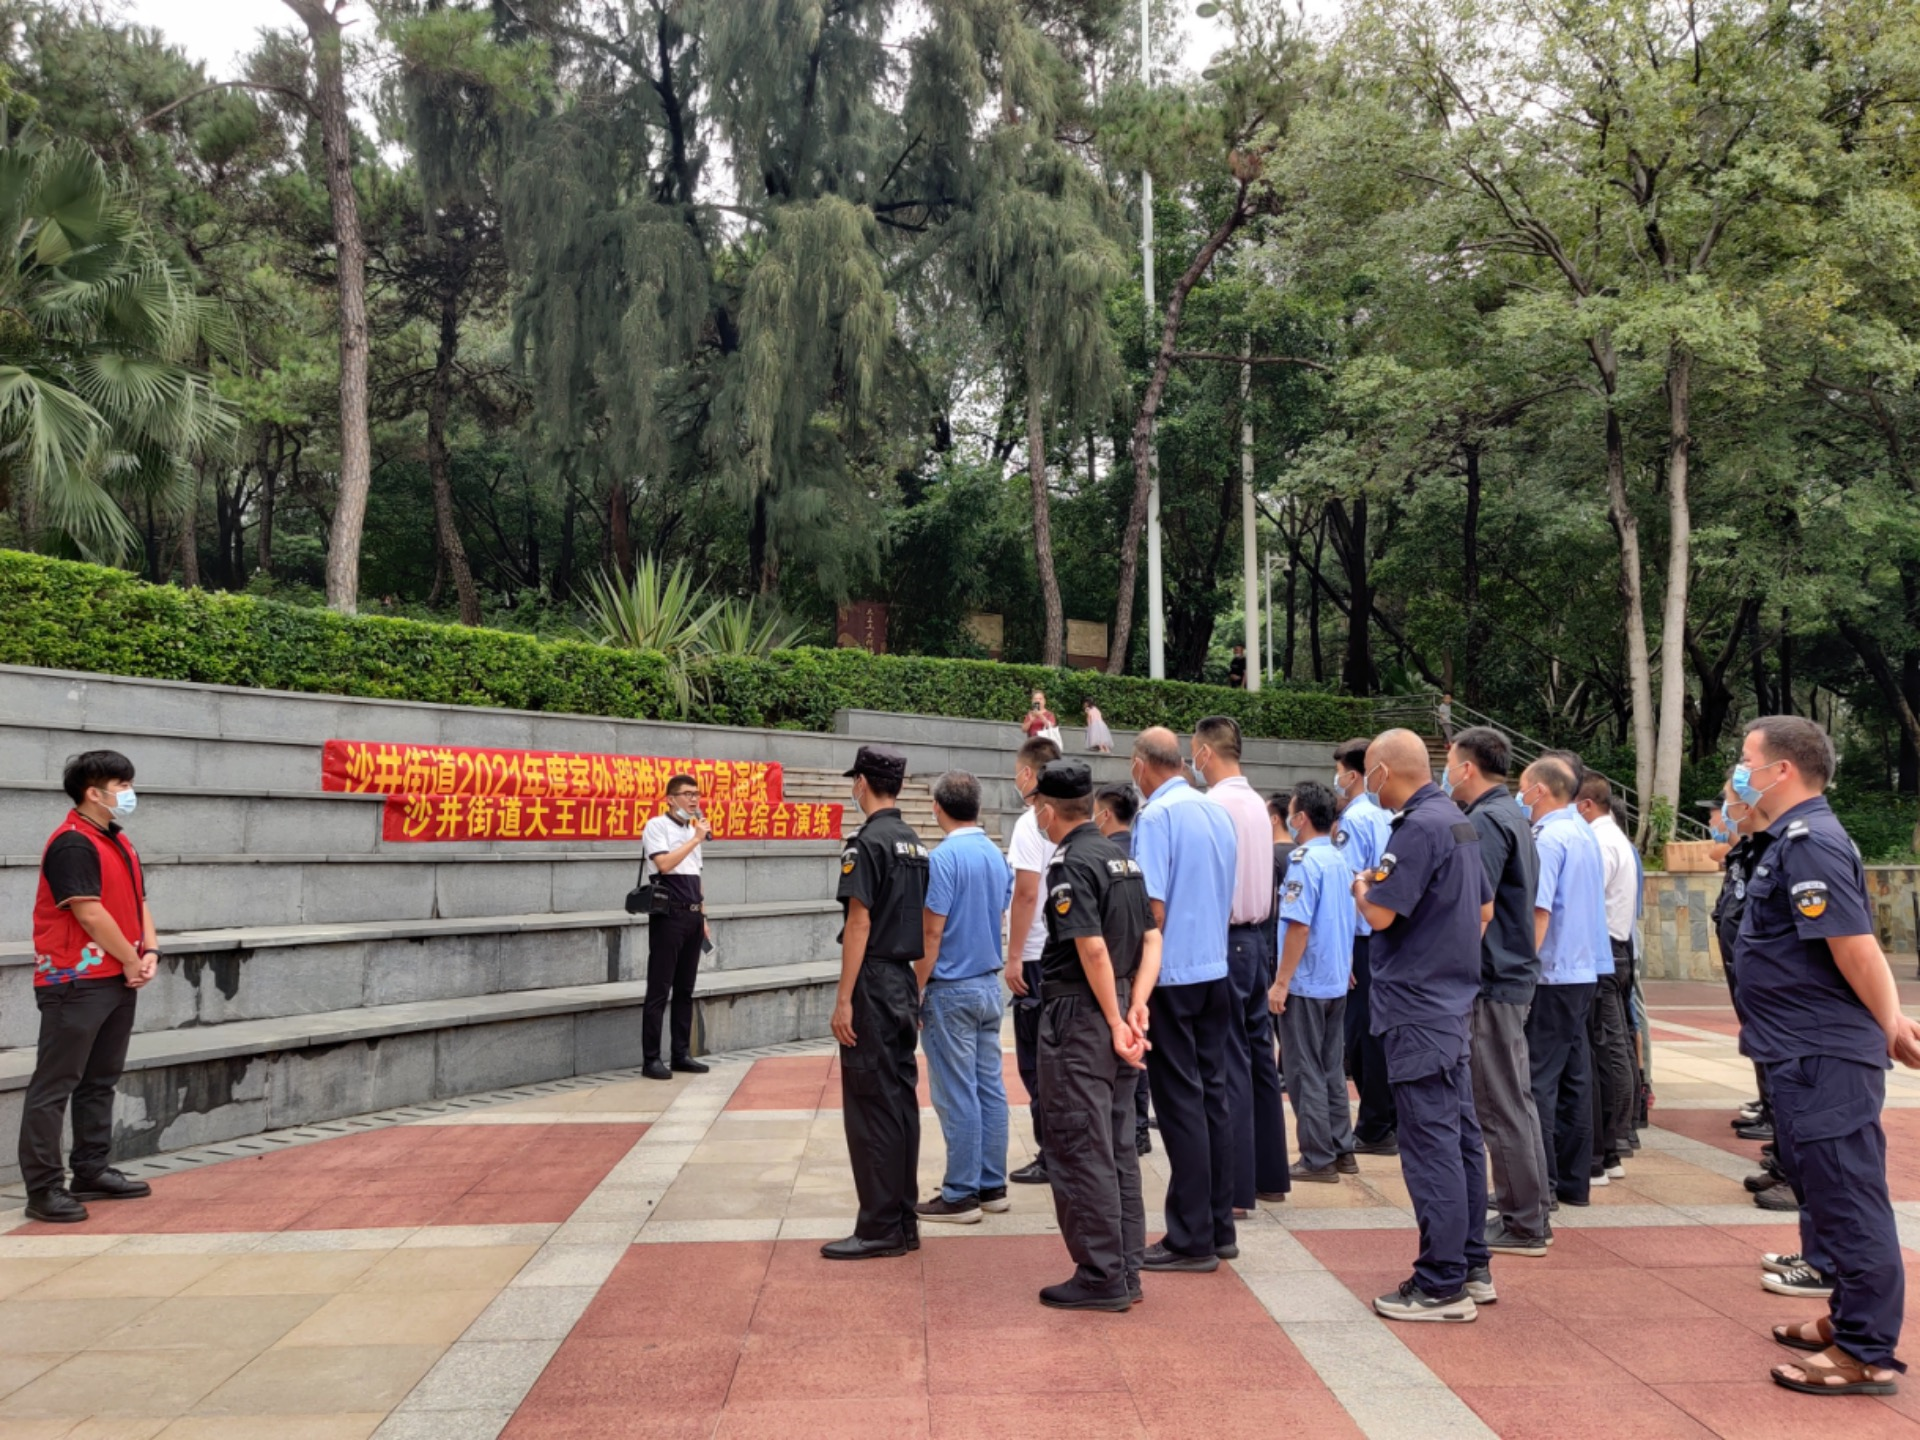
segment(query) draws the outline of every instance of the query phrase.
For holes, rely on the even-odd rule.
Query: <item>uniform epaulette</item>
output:
[[[1811,832],[1805,820],[1798,820],[1791,821],[1784,833],[1784,838],[1803,838]]]
[[[1296,848],[1289,853],[1289,861],[1294,862],[1303,860],[1307,854],[1307,847],[1303,845]]]

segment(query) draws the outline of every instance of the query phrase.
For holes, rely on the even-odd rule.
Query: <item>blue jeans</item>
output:
[[[932,1103],[944,1135],[947,1155],[942,1193],[947,1202],[956,1203],[1005,1186],[1009,1123],[1000,1040],[1002,1017],[1002,982],[998,972],[955,981],[934,980],[927,988],[922,1011],[922,1044],[927,1060]]]

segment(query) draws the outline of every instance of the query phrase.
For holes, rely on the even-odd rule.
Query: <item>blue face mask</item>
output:
[[[1365,797],[1376,806],[1385,809],[1380,792],[1370,784],[1368,778],[1372,771],[1367,771],[1362,778],[1362,786]]]
[[[1722,811],[1710,826],[1710,835],[1716,842],[1724,844],[1732,844],[1736,838],[1732,827],[1725,821],[1724,806]]]
[[[1764,789],[1752,785],[1752,767],[1743,762],[1735,768],[1730,781],[1731,787],[1739,798],[1750,806],[1758,803],[1771,786]]]
[[[1451,779],[1450,767],[1443,767],[1440,776],[1439,784],[1443,793],[1449,797],[1454,795],[1454,785]]]
[[[1300,839],[1297,822],[1291,819],[1289,819],[1284,823],[1288,833],[1292,840],[1298,845]]]
[[[1523,816],[1530,822],[1534,819],[1534,812],[1531,803],[1525,800],[1522,795],[1516,795],[1516,803]]]
[[[137,797],[132,787],[118,793],[114,798],[115,803],[111,808],[113,816],[118,820],[126,820],[134,815],[137,805]]]

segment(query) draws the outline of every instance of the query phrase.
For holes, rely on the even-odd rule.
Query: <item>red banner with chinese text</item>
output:
[[[783,799],[781,766],[776,762],[650,757],[329,740],[323,746],[323,790],[388,796],[565,798],[652,802],[664,796],[667,781],[676,774],[692,774],[699,785],[704,808],[710,811],[735,803],[778,805]]]
[[[664,799],[616,799],[510,795],[416,795],[388,795],[383,812],[383,839],[392,842],[519,840],[524,841],[638,841],[646,822],[665,811]],[[842,836],[842,805],[733,800],[714,803],[705,810],[716,840],[839,840]]]

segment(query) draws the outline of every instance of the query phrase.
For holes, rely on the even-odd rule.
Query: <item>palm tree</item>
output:
[[[238,428],[235,413],[216,395],[199,360],[209,354],[230,358],[238,353],[237,331],[225,306],[195,294],[186,277],[157,253],[122,192],[90,149],[76,142],[9,135],[0,113],[0,235],[12,236],[12,254],[0,259],[0,491],[11,491],[26,544],[46,530],[62,534],[87,557],[118,563],[139,540],[119,502],[138,497],[171,512],[182,508],[192,492],[191,460],[228,442]]]

